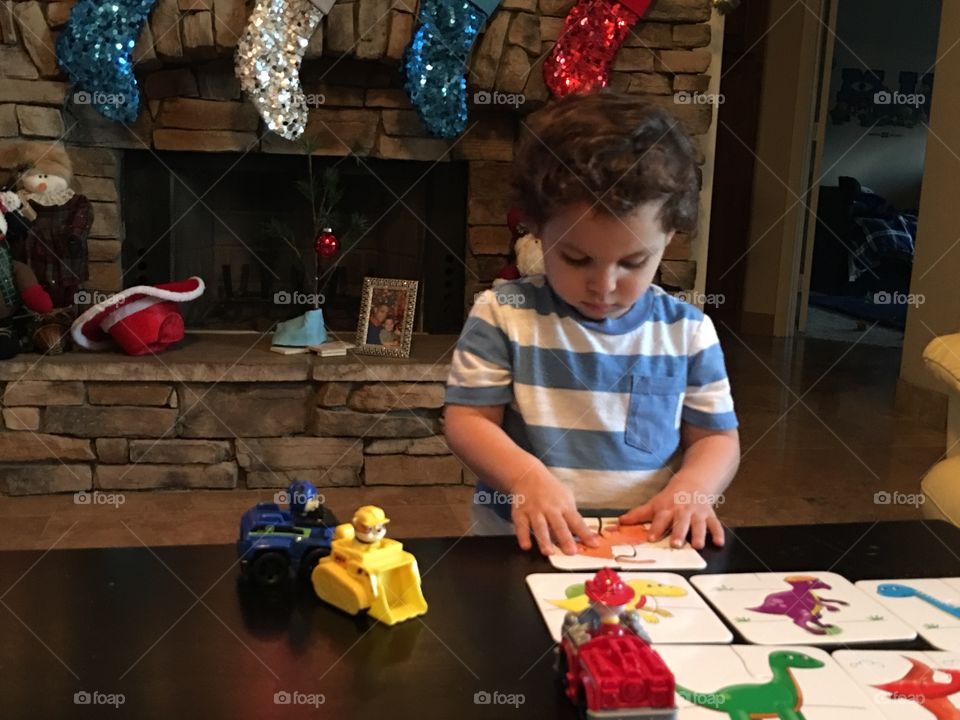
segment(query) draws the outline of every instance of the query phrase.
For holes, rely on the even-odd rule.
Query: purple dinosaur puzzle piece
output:
[[[760,606],[747,609],[753,611],[789,617],[799,627],[815,635],[838,634],[842,630],[835,625],[823,623],[820,617],[824,608],[832,613],[838,611],[840,606],[849,605],[844,601],[820,597],[813,591],[823,589],[828,590],[832,587],[814,576],[788,576],[783,580],[791,585],[792,589],[769,594]]]

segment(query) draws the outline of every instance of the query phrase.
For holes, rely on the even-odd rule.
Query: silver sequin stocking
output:
[[[235,60],[235,72],[245,93],[251,98],[268,128],[288,140],[295,140],[303,134],[307,122],[308,108],[299,77],[300,65],[308,43],[322,18],[328,13],[336,0],[258,0],[238,45]]]

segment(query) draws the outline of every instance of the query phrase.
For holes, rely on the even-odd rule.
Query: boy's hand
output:
[[[577,535],[583,543],[591,547],[596,546],[598,541],[577,510],[573,492],[544,469],[540,471],[528,473],[515,486],[512,516],[519,545],[524,551],[532,548],[530,533],[533,531],[541,553],[546,556],[553,554],[556,543],[564,553],[571,555],[577,552],[576,542],[573,536]]]
[[[706,537],[708,530],[716,546],[724,545],[724,531],[707,494],[696,491],[677,490],[667,487],[646,503],[631,510],[619,518],[621,523],[627,525],[651,522],[649,541],[659,540],[671,526],[671,546],[682,547],[689,531],[692,547],[699,550],[705,546]]]

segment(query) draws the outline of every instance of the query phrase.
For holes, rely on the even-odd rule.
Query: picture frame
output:
[[[354,352],[360,354],[405,358],[409,357],[415,317],[418,281],[371,277],[364,277]]]

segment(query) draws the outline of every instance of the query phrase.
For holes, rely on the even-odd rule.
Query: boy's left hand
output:
[[[681,548],[689,532],[692,547],[699,550],[704,547],[708,530],[714,543],[718,546],[724,545],[724,531],[708,495],[697,491],[678,490],[667,487],[645,504],[632,509],[619,518],[620,524],[629,525],[650,522],[649,541],[657,541],[671,528],[671,546]]]

